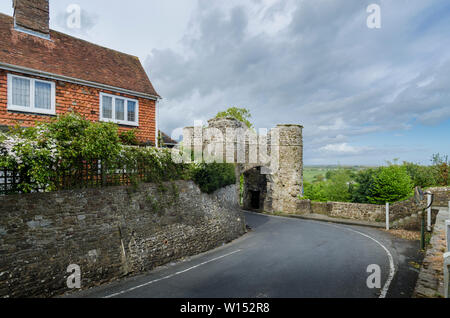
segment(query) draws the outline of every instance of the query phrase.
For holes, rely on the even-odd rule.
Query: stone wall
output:
[[[1,198],[0,215],[0,297],[48,297],[66,292],[67,267],[71,264],[80,265],[82,273],[82,287],[86,288],[115,279],[128,274],[135,274],[178,259],[204,252],[235,239],[245,232],[245,220],[240,212],[222,207],[215,199],[218,195],[203,194],[193,182],[180,181],[161,185],[145,184],[134,187],[118,187],[6,196]],[[229,203],[233,201],[234,188],[219,190],[229,194],[223,200]]]
[[[434,200],[433,205],[439,207],[448,207],[448,203],[450,200],[450,187],[435,187],[437,188],[432,188],[426,189],[434,194]]]
[[[384,206],[368,204],[337,202],[312,202],[309,200],[300,200],[297,206],[298,206],[299,214],[320,214],[332,217],[357,220],[380,222],[384,221],[385,215],[385,211]]]
[[[385,208],[384,206],[369,204],[350,203],[336,202],[332,202],[331,205],[332,207],[330,212],[330,216],[351,219],[361,220],[377,222],[381,222],[385,220]]]
[[[413,296],[415,298],[442,298],[444,295],[444,288],[443,283],[444,279],[443,268],[443,253],[448,250],[446,242],[445,222],[449,217],[449,211],[445,208],[440,208],[437,217],[430,242],[425,255],[420,271]]]

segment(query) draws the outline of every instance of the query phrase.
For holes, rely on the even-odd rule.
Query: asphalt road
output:
[[[417,242],[402,240],[376,229],[319,222],[246,213],[247,224],[253,229],[242,238],[212,251],[188,259],[182,262],[165,266],[145,274],[74,294],[71,297],[142,298],[293,298],[332,297],[359,298],[388,297],[410,297],[419,271],[409,264],[420,259]],[[370,264],[380,265],[382,280],[381,289],[368,289],[366,282],[370,274],[366,270]]]

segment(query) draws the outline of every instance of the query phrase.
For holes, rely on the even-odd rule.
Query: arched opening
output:
[[[246,210],[260,212],[264,211],[265,202],[267,194],[267,177],[265,174],[261,174],[261,167],[257,167],[247,171],[242,174],[241,179],[241,201],[242,207]]]

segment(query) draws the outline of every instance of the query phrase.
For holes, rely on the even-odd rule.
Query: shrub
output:
[[[422,166],[417,164],[405,162],[404,163],[405,168],[412,181],[414,186],[419,186],[423,188],[434,186],[438,184],[436,172],[435,167],[431,166]]]
[[[324,202],[329,201],[346,202],[350,200],[351,196],[349,190],[351,182],[350,170],[346,169],[339,169],[331,173],[327,171],[327,176],[328,180],[324,181],[320,181],[310,184],[305,182],[304,189],[306,198],[315,201]]]
[[[325,190],[326,185],[325,182],[311,183],[304,182],[304,195],[303,199],[308,199],[314,201],[324,202],[328,201],[328,199]]]
[[[191,168],[191,177],[194,182],[200,187],[201,191],[210,194],[219,189],[226,186],[231,185],[236,183],[235,169],[233,164],[221,163],[201,163],[199,164],[194,164]]]
[[[123,132],[120,133],[119,137],[122,143],[122,144],[127,145],[134,146],[138,146],[140,143],[136,135],[136,129],[131,129],[133,130],[130,130]]]
[[[375,172],[374,176],[368,191],[368,202],[374,204],[383,204],[387,202],[391,203],[405,199],[411,194],[413,187],[413,183],[404,166],[392,165],[391,166],[378,168]]]

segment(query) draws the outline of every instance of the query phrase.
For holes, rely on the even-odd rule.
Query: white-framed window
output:
[[[55,83],[48,81],[9,74],[7,75],[8,98],[8,110],[43,114],[56,115],[55,102]]]
[[[113,122],[124,125],[133,126],[139,126],[139,120],[138,116],[139,110],[139,104],[138,100],[126,98],[121,96],[117,96],[104,93],[100,93],[100,121]]]

